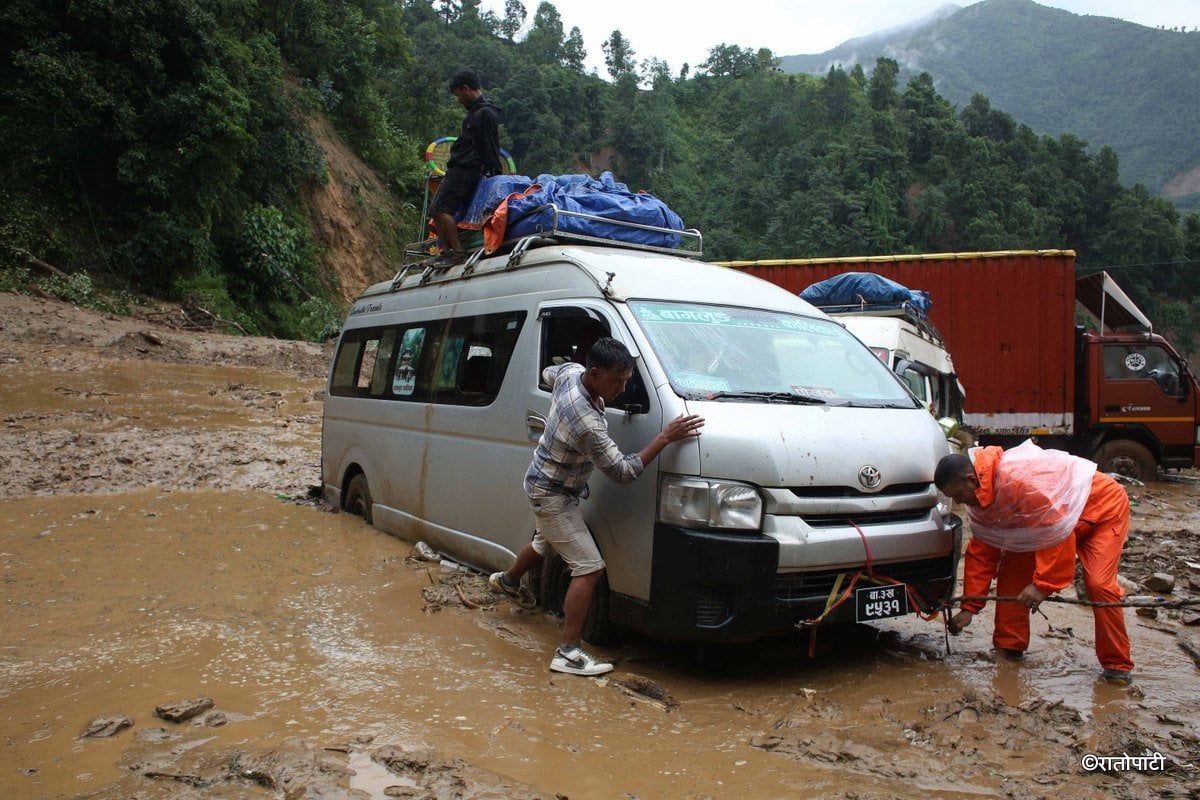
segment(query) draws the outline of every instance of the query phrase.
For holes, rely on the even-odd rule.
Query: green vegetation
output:
[[[1109,145],[1121,154],[1121,177],[1128,183],[1142,182],[1156,194],[1168,194],[1167,181],[1200,166],[1200,138],[1194,134],[1200,126],[1200,30],[1154,29],[1110,17],[1079,15],[1026,0],[988,0],[955,10],[947,6],[920,25],[849,42],[820,55],[788,56],[780,60],[783,71],[824,74],[834,62],[848,70],[858,62],[868,69],[883,53],[899,61],[903,81],[924,70],[933,74],[939,92],[957,106],[965,108],[974,94],[982,94],[1039,133],[1056,136],[1069,131],[1096,146]],[[1200,191],[1172,185],[1169,192],[1180,209],[1200,209]]]
[[[936,90],[927,72],[905,80],[895,60],[817,76],[780,74],[771,51],[717,45],[704,63],[673,70],[616,31],[602,44],[609,80],[583,73],[584,44],[577,29],[567,32],[554,5],[543,1],[530,16],[519,0],[508,0],[504,15],[480,14],[478,0],[154,0],[55,2],[12,0],[0,13],[7,60],[0,75],[0,286],[18,285],[31,256],[102,285],[188,301],[251,332],[315,338],[337,320],[333,276],[325,274],[304,213],[303,190],[326,180],[324,160],[304,120],[324,113],[410,212],[395,228],[418,230],[425,143],[456,132],[462,115],[445,90],[445,79],[464,64],[478,69],[489,94],[507,110],[506,146],[526,175],[612,169],[620,181],[656,193],[705,234],[706,255],[716,260],[1000,249],[1073,248],[1083,269],[1109,267],[1158,324],[1195,351],[1200,319],[1200,214],[1186,216],[1141,186],[1121,186],[1114,149],[1090,150],[1078,135],[1039,136],[979,94],[958,110]]]

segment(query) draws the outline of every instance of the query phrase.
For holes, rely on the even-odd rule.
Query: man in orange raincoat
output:
[[[1130,515],[1128,495],[1116,481],[1097,470],[1095,463],[1060,451],[1043,450],[1029,441],[1007,451],[999,447],[975,448],[967,455],[952,454],[939,461],[934,481],[941,491],[967,507],[973,535],[965,553],[963,595],[985,596],[994,577],[997,596],[1017,596],[1017,601],[997,602],[993,646],[1013,657],[1021,657],[1029,646],[1029,616],[1046,597],[1074,583],[1076,557],[1081,564],[1087,596],[1094,602],[1120,602],[1124,595],[1117,583],[1117,568],[1129,528]],[[1105,681],[1127,685],[1133,668],[1123,608],[1094,608],[1095,647]],[[950,621],[951,634],[960,632],[984,606],[983,601],[963,601],[961,609]]]

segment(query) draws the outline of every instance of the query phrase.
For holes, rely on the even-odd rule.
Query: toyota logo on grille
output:
[[[859,469],[858,477],[861,484],[864,488],[871,490],[879,488],[882,480],[881,472],[878,468],[872,465],[866,465]]]

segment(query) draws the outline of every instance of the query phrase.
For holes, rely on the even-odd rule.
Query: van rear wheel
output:
[[[582,630],[582,638],[587,642],[600,646],[618,645],[621,639],[621,629],[610,621],[608,616],[609,594],[608,582],[606,573],[600,579],[593,593],[590,608]],[[543,563],[539,584],[539,599],[544,611],[563,617],[565,596],[571,581],[570,568],[556,553],[550,553]]]
[[[372,511],[372,499],[368,483],[365,474],[359,473],[352,478],[347,488],[343,502],[343,508],[348,512],[362,517],[367,524],[373,524]]]
[[[1107,442],[1096,451],[1095,460],[1103,472],[1113,472],[1145,482],[1155,481],[1157,474],[1157,464],[1150,450],[1138,442],[1126,439]]]

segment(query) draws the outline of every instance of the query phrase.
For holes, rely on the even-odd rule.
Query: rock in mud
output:
[[[433,750],[423,747],[407,747],[390,745],[380,748],[372,754],[372,759],[393,774],[405,779],[413,786],[397,786],[396,791],[407,790],[407,794],[401,793],[388,796],[421,798],[425,800],[437,800],[453,798],[457,800],[482,800],[486,798],[503,797],[512,800],[539,800],[544,797],[530,787],[513,782],[501,776],[471,765],[459,759],[442,759]]]
[[[1176,585],[1176,581],[1175,577],[1167,573],[1160,573],[1154,573],[1142,580],[1142,586],[1149,591],[1159,593],[1168,593],[1172,592]]]
[[[170,722],[182,722],[192,718],[214,707],[214,701],[206,697],[199,697],[192,699],[172,704],[157,706],[155,710],[155,715]]]
[[[168,741],[179,738],[179,734],[173,733],[163,728],[147,728],[139,730],[136,734],[136,738],[140,741],[144,742],[159,743]]]
[[[674,699],[670,691],[647,678],[634,674],[624,674],[611,679],[612,684],[621,692],[636,699],[648,700],[667,711],[677,708],[679,704]]]
[[[134,722],[130,716],[123,714],[105,714],[97,717],[92,720],[81,734],[81,738],[105,738],[113,736],[120,731],[133,726]]]
[[[326,800],[333,797],[342,800],[369,800],[370,796],[367,792],[350,788],[351,771],[347,754],[317,749],[302,741],[290,740],[264,755],[260,756],[236,755],[232,761],[232,768],[239,778],[251,781],[276,791],[289,800]]]

